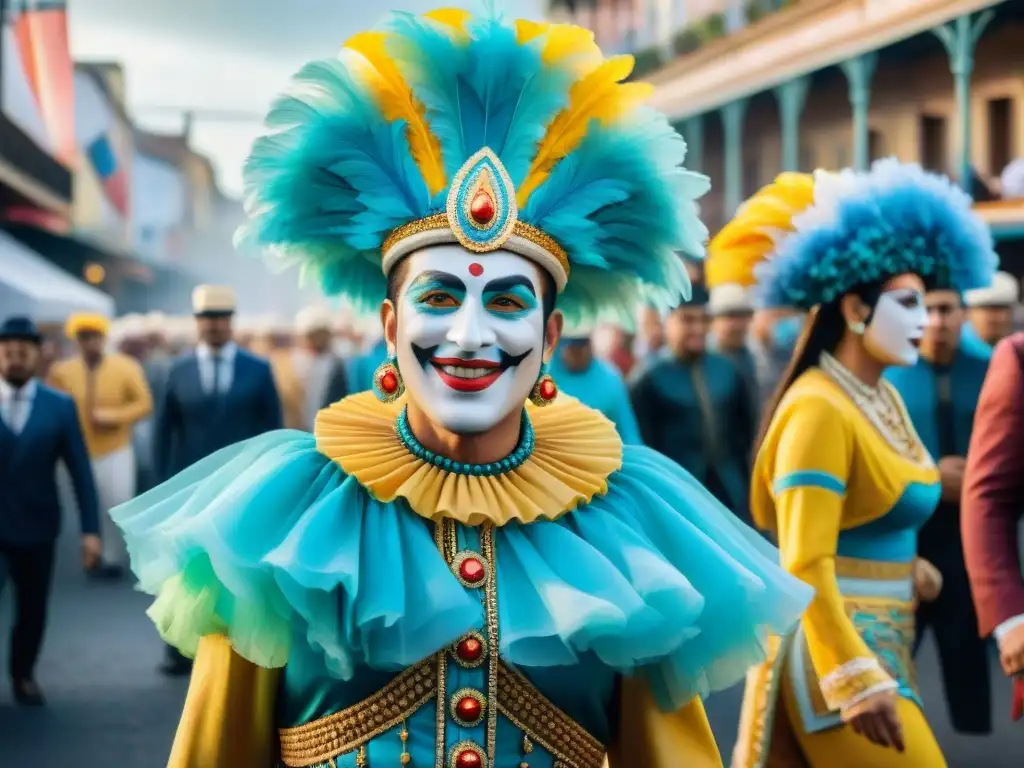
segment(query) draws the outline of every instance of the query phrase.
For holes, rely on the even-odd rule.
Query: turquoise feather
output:
[[[257,140],[243,170],[248,220],[235,238],[240,248],[269,251],[284,265],[301,263],[305,280],[318,280],[326,293],[346,295],[357,308],[376,310],[386,283],[380,268],[382,242],[395,228],[444,210],[447,188],[431,196],[411,154],[403,121],[388,123],[368,89],[350,70],[351,60],[343,58],[310,63],[294,77],[289,92],[274,102],[267,118],[268,135]],[[669,308],[690,296],[689,280],[677,252],[699,258],[708,234],[697,215],[696,200],[708,190],[708,179],[685,169],[686,144],[661,114],[642,108],[611,124],[593,123],[574,151],[557,163],[520,210],[520,219],[551,236],[567,251],[572,275],[557,303],[573,324],[608,317],[630,325],[638,302]],[[569,104],[570,89],[578,76],[569,60],[554,66],[543,63],[543,36],[519,46],[516,29],[488,4],[486,12],[468,22],[463,35],[436,21],[407,13],[392,13],[377,29],[385,32],[387,51],[424,111],[431,132],[438,140],[447,177],[452,179],[470,156],[486,146],[498,157],[516,186],[526,178],[539,144],[556,115]]]

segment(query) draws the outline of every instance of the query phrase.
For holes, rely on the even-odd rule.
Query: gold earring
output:
[[[535,405],[540,407],[548,405],[554,401],[558,395],[558,388],[553,378],[548,372],[548,365],[545,361],[542,365],[540,373],[541,374],[531,392],[530,399]]]

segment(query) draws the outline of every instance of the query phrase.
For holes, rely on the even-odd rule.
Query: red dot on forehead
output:
[[[471,275],[475,277],[479,277],[483,274],[484,270],[483,266],[481,264],[474,262],[469,265],[468,269]]]

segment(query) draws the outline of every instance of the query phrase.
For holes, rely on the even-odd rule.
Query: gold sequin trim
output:
[[[474,589],[484,588],[488,581],[490,574],[490,567],[489,558],[470,550],[465,550],[457,553],[450,561],[450,565],[452,572],[461,585],[467,588]],[[477,581],[470,581],[464,578],[461,573],[461,566],[468,560],[475,560],[481,563],[483,567],[483,577]]]
[[[442,652],[436,655],[437,688],[436,697],[435,730],[435,768],[445,768],[446,723],[447,719],[444,705],[447,686],[447,667],[448,663],[446,654]],[[450,562],[456,548],[452,546],[451,555],[448,550],[449,534],[449,528],[454,534],[454,527],[452,521],[443,519],[435,525],[435,543],[446,562]]]
[[[422,707],[435,695],[439,684],[433,658],[405,670],[377,693],[346,709],[304,725],[279,730],[281,762],[290,768],[303,768],[327,762],[334,757],[354,751],[373,739],[397,726]]]
[[[913,565],[909,563],[901,563],[837,556],[835,560],[835,570],[838,577],[872,580],[897,581],[911,578]]]
[[[564,271],[567,279],[571,270],[568,255],[556,240],[539,229],[522,221],[516,221],[511,235],[519,237],[540,247],[553,257]],[[451,230],[446,213],[439,213],[411,222],[395,229],[385,240],[381,250],[382,254],[386,254],[403,240],[421,232],[439,230]]]
[[[599,741],[542,695],[527,679],[505,664],[499,664],[497,679],[498,707],[503,715],[527,735],[531,741],[543,747],[554,757],[556,765],[563,765],[567,768],[602,768],[605,757],[605,748]]]
[[[480,724],[486,715],[488,707],[486,697],[480,692],[474,689],[468,688],[463,688],[458,690],[450,697],[449,704],[452,719],[460,726],[464,728],[472,728]],[[469,720],[463,719],[459,713],[458,706],[462,700],[467,698],[473,699],[479,706],[479,714],[475,719]]]
[[[494,525],[486,524],[480,530],[480,545],[484,560],[491,565],[487,572],[485,595],[485,616],[488,644],[492,651],[488,656],[488,667],[487,688],[489,700],[500,699],[500,692],[498,687],[499,665],[499,643],[498,600],[496,576],[496,560],[494,540]],[[497,708],[489,705],[487,716],[487,750],[492,762],[496,759]]]
[[[474,669],[483,665],[487,660],[489,649],[486,638],[479,632],[471,631],[451,645],[450,652],[452,657],[457,664],[463,668],[468,669]],[[464,659],[459,655],[458,650],[460,644],[467,639],[473,639],[480,643],[481,647],[481,652],[479,657],[474,660],[468,660]]]
[[[485,751],[476,743],[469,741],[462,741],[454,745],[449,752],[447,764],[449,768],[459,768],[457,761],[460,754],[465,751],[469,751],[475,753],[480,760],[480,765],[484,768],[489,765]]]

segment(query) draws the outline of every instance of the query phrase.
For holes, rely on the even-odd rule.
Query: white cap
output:
[[[1000,180],[1002,196],[1005,199],[1013,199],[1024,198],[1024,158],[1018,158],[1006,166],[1006,168],[1002,171]]]
[[[729,283],[714,287],[709,291],[708,310],[712,316],[737,313],[753,313],[754,306],[748,289],[737,283]]]
[[[322,306],[308,306],[297,312],[295,324],[295,333],[303,335],[320,331],[332,331],[334,319],[330,310]]]
[[[970,308],[991,307],[1010,307],[1018,303],[1020,296],[1020,286],[1016,278],[1007,272],[1000,271],[995,273],[992,283],[987,287],[966,292],[964,299],[966,306]]]

